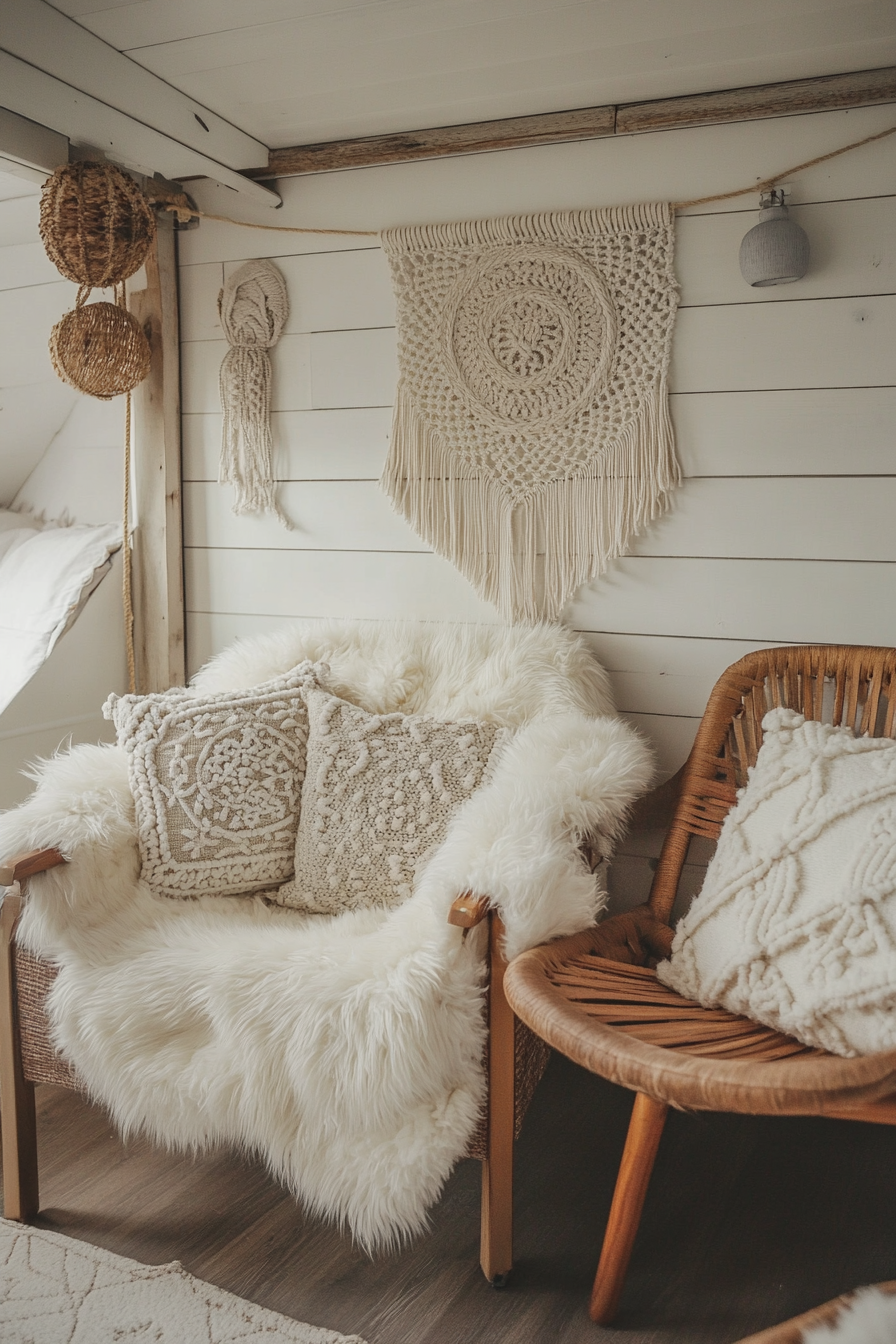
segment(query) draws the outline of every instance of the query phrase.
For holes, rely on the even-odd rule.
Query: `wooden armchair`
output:
[[[57,972],[54,965],[37,957],[16,942],[16,926],[21,915],[27,879],[67,861],[57,849],[44,849],[20,856],[0,866],[0,887],[7,888],[0,913],[0,1126],[2,1130],[4,1217],[27,1223],[39,1210],[35,1093],[36,1083],[52,1083],[80,1091],[79,1079],[52,1046],[45,1002]],[[549,1048],[513,1015],[503,994],[504,957],[501,949],[503,930],[499,916],[489,908],[488,898],[467,893],[454,900],[448,922],[467,931],[488,920],[488,1105],[470,1142],[468,1156],[482,1160],[481,1263],[484,1275],[496,1287],[504,1287],[512,1265],[512,1193],[514,1141],[549,1056]]]
[[[648,965],[638,965],[638,949],[608,948],[608,923],[522,954],[508,968],[504,983],[511,1008],[550,1044],[594,1072],[634,1091],[636,1096],[591,1301],[591,1318],[605,1324],[616,1312],[668,1107],[765,1115],[819,1115],[896,1125],[896,1051],[849,1059],[806,1047],[792,1038],[721,1009],[705,1009],[662,985]],[[808,646],[765,650],[748,655],[727,670],[715,686],[681,777],[680,791],[646,908],[627,919],[662,949],[692,837],[715,840],[762,743],[761,720],[771,707],[787,706],[813,719],[850,727],[856,734],[896,737],[896,650],[870,647]]]

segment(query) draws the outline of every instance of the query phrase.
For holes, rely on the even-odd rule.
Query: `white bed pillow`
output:
[[[896,1049],[896,741],[857,737],[848,729],[807,721],[791,710],[771,710],[763,722],[764,740],[747,785],[725,822],[702,889],[677,929],[670,959],[658,968],[659,978],[683,995],[709,1006],[722,1006],[791,1035],[809,1045],[847,1056]]]
[[[108,566],[110,557],[121,546],[121,528],[119,524],[47,527],[33,519],[13,512],[5,518],[0,535],[0,709],[5,709],[46,660],[58,640],[75,618]]]
[[[397,906],[410,896],[416,875],[445,837],[453,813],[486,781],[494,749],[509,733],[495,724],[477,721],[451,722],[421,715],[373,714],[329,693],[310,689],[306,695],[309,719],[307,766],[297,838],[294,880],[281,888],[277,899],[283,904],[317,913],[333,914],[366,906]]]
[[[304,662],[285,675],[252,689],[199,696],[184,688],[143,696],[110,696],[103,713],[115,722],[119,744],[127,751],[143,878],[157,894],[177,898],[235,895],[279,886],[292,876],[308,726],[303,689],[317,684],[326,667]]]

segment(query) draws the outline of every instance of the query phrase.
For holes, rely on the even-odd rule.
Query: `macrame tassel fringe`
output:
[[[664,377],[658,381],[643,402],[640,413],[602,453],[588,472],[539,484],[525,501],[514,504],[498,483],[465,466],[418,414],[407,391],[400,385],[395,406],[391,447],[381,484],[398,511],[436,552],[449,560],[465,575],[479,595],[496,606],[507,621],[557,620],[564,606],[582,584],[604,573],[613,560],[626,552],[630,539],[667,508],[669,494],[681,483]]]
[[[234,488],[233,510],[234,514],[249,514],[264,511],[273,512],[284,525],[291,526],[276,501],[273,474],[273,445],[270,424],[270,410],[272,377],[271,362],[266,349],[256,346],[235,346],[228,351],[222,362],[219,382],[223,416],[222,447],[218,482],[232,484]]]

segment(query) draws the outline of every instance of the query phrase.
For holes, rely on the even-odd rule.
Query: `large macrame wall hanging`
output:
[[[267,259],[247,262],[229,277],[219,295],[219,310],[224,331],[231,348],[224,357],[220,372],[220,392],[223,411],[223,429],[219,481],[234,485],[233,513],[273,512],[285,525],[289,525],[275,499],[273,473],[273,449],[270,419],[272,372],[269,350],[278,341],[289,314],[286,281],[278,268]]]
[[[670,492],[680,479],[667,403],[667,373],[678,292],[673,270],[673,217],[671,205],[649,205],[552,213],[449,225],[393,228],[381,234],[398,302],[399,374],[391,447],[381,484],[404,517],[437,552],[447,557],[507,619],[554,619],[581,583],[602,573],[646,523],[667,507]]]

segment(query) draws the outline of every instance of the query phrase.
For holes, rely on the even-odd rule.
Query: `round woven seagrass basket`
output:
[[[106,302],[82,305],[66,315],[52,329],[49,346],[53,366],[63,381],[92,396],[106,400],[131,391],[148,375],[151,362],[151,350],[143,329],[134,317],[123,308]]]
[[[40,234],[49,257],[63,275],[81,286],[104,288],[121,282],[136,272],[143,263],[154,238],[156,227],[154,214],[141,189],[133,179],[111,164],[80,161],[58,167],[44,185],[40,210]]]

